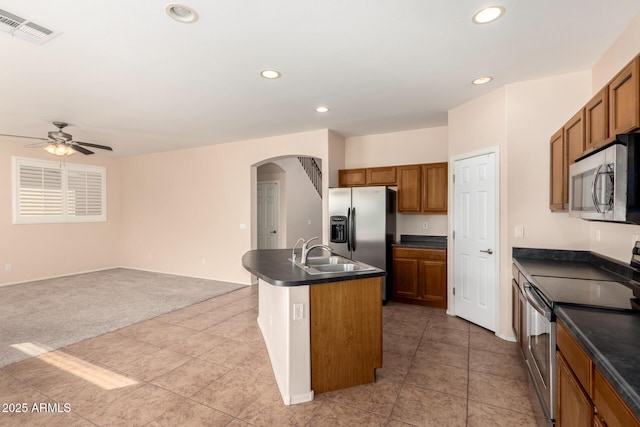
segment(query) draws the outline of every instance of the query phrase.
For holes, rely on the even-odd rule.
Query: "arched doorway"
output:
[[[322,197],[316,186],[322,188],[321,179],[321,160],[315,157],[311,163],[307,158],[296,156],[285,156],[276,158],[267,159],[255,165],[254,197],[252,199],[252,208],[255,233],[252,236],[252,248],[256,249],[269,248],[275,244],[277,248],[291,248],[299,237],[307,239],[317,236],[322,238]],[[305,167],[309,168],[309,164],[315,163],[318,170],[316,176],[310,177]],[[277,195],[269,195],[268,192],[277,191]],[[277,213],[277,219],[269,216]],[[273,225],[278,225],[273,234],[274,229]],[[277,207],[272,205],[277,202]]]

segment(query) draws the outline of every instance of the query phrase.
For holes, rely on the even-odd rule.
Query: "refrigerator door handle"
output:
[[[351,216],[351,223],[349,227],[350,236],[351,236],[351,249],[354,253],[356,250],[356,226],[355,228],[356,222],[356,211],[355,207],[352,207]]]
[[[351,208],[348,208],[347,213],[346,233],[347,239],[347,251],[351,253]]]

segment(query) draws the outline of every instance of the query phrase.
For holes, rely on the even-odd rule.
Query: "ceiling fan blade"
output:
[[[24,147],[29,148],[33,148],[42,147],[47,145],[52,142],[48,140],[47,140],[43,142],[36,142],[24,145]]]
[[[26,136],[14,135],[4,134],[0,134],[0,136],[12,137],[21,138],[33,139],[45,141],[49,141],[49,139],[47,138],[34,137]]]
[[[81,145],[105,150],[112,151],[114,150],[111,147],[107,146],[89,143],[77,141],[73,141],[73,143]]]
[[[94,152],[75,144],[72,144],[71,147],[75,150],[83,154],[87,155],[94,154]]]

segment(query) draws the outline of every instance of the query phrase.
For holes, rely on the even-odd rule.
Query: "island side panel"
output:
[[[375,368],[382,368],[382,324],[381,277],[373,278],[347,281],[311,286],[309,290],[311,319],[311,387],[315,394],[336,390],[362,384],[375,382]]]
[[[289,405],[311,401],[314,395],[311,387],[309,303],[309,286],[300,286],[288,287],[272,285],[259,279],[259,307],[258,324],[262,333],[268,352],[276,381],[285,404]],[[302,304],[303,309],[302,318],[293,320],[293,304]]]

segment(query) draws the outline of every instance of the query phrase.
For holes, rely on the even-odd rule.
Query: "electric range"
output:
[[[553,309],[556,304],[563,304],[623,310],[640,310],[640,302],[638,298],[638,289],[634,295],[634,290],[623,283],[619,281],[540,276],[533,275],[533,285],[545,300],[549,308]]]

